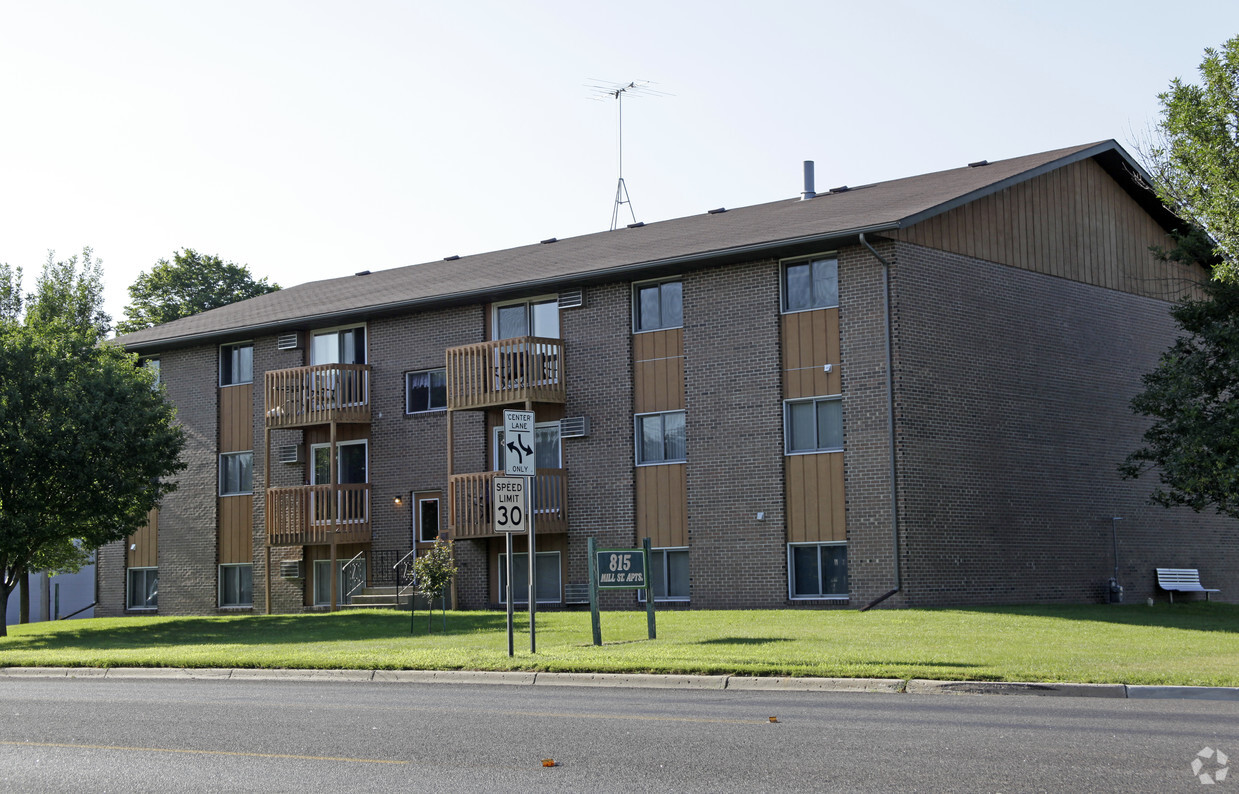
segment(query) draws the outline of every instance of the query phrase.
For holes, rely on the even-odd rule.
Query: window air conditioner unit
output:
[[[300,335],[296,332],[282,334],[277,337],[277,348],[280,350],[294,350],[300,348]]]
[[[278,446],[276,450],[277,458],[280,463],[289,464],[301,463],[301,445],[295,444]]]
[[[280,562],[280,577],[286,579],[304,579],[304,560],[284,560]]]
[[[569,308],[580,308],[583,304],[583,293],[581,289],[577,289],[560,292],[558,296],[558,306],[560,309]]]
[[[564,418],[560,420],[560,432],[561,438],[587,437],[590,432],[590,422],[589,417],[585,416],[577,417]]]

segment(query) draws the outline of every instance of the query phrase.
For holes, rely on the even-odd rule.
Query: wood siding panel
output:
[[[788,456],[785,458],[788,535],[788,542],[822,542],[846,540],[844,501],[843,452]]]
[[[1176,300],[1185,295],[1201,295],[1199,285],[1207,275],[1199,268],[1155,261],[1149,246],[1168,246],[1169,236],[1094,160],[1084,160],[1052,171],[907,228],[891,232],[890,237],[1023,269],[1162,300]],[[785,343],[790,340],[785,328]]]
[[[219,388],[219,449],[220,453],[242,451],[254,449],[254,427],[253,384],[244,384]]]
[[[636,467],[637,539],[649,536],[654,547],[675,547],[688,545],[687,524],[687,505],[686,466],[682,464]]]
[[[634,363],[634,409],[637,414],[661,411],[684,410],[684,382],[683,329],[668,329],[637,334],[633,336]]]
[[[219,530],[218,535],[219,564],[249,563],[253,562],[253,497],[249,495],[241,496],[218,497]]]
[[[158,550],[157,545],[159,509],[153,509],[148,514],[148,524],[127,538],[127,567],[156,567],[158,563]]]
[[[841,393],[841,371],[838,309],[821,309],[782,315],[783,361],[783,391],[785,399],[792,399]],[[833,365],[830,374],[823,371],[826,364]]]

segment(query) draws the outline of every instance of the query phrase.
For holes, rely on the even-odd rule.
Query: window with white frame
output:
[[[440,528],[440,502],[438,498],[422,498],[417,503],[417,519],[418,523],[417,534],[417,542],[422,543],[433,543],[438,539]]]
[[[842,451],[843,445],[842,404],[839,395],[798,400],[785,401],[785,434],[786,454]]]
[[[337,364],[363,364],[367,363],[366,348],[366,335],[364,326],[327,329],[314,332],[311,336],[310,349],[310,365]]]
[[[678,279],[633,284],[633,322],[634,332],[641,332],[682,327],[683,323],[682,296],[682,282]]]
[[[146,568],[129,568],[127,572],[127,609],[156,609],[158,598],[158,567],[148,567]]]
[[[446,369],[440,368],[406,373],[406,414],[446,410]]]
[[[782,282],[783,306],[784,312],[790,312],[838,306],[838,260],[833,256],[824,256],[793,261],[784,264]]]
[[[366,561],[364,557],[351,564],[346,560],[337,560],[337,604],[348,604],[352,602],[352,596],[361,590],[365,585],[367,575],[366,570]],[[319,606],[330,604],[331,576],[331,565],[328,559],[314,560],[314,603]]]
[[[492,336],[496,340],[517,338],[531,336],[536,337],[558,339],[560,334],[558,301],[557,296],[539,298],[498,304],[494,307]]]
[[[686,441],[685,412],[681,411],[641,414],[635,416],[635,428],[638,465],[647,465],[684,462],[686,458]]]
[[[666,548],[651,548],[650,555],[651,581],[655,601],[688,601],[690,597],[689,582],[689,549],[685,547],[670,547]],[[638,590],[639,601],[644,601],[646,591]]]
[[[244,452],[224,453],[220,454],[219,475],[219,492],[220,496],[252,494],[252,450]]]
[[[252,564],[227,564],[219,566],[219,607],[251,607],[253,602],[252,593]]]
[[[789,594],[792,599],[848,598],[847,559],[846,542],[831,543],[789,543],[788,550]]]
[[[161,383],[161,364],[159,358],[150,358],[142,360],[141,365],[147,372],[151,373],[153,380],[153,388],[157,390]]]
[[[226,386],[253,383],[253,342],[243,342],[221,345],[220,350],[220,386]]]
[[[538,603],[559,603],[562,599],[560,551],[536,552],[536,598]],[[529,578],[528,573],[529,561],[528,552],[513,554],[513,603],[528,603]],[[505,552],[498,555],[499,568],[497,580],[499,587],[499,603],[506,603],[507,562]]]
[[[557,420],[553,422],[537,423],[535,427],[535,460],[538,469],[555,468],[562,468],[561,426]],[[494,463],[496,471],[502,471],[505,465],[506,449],[503,428],[497,426],[494,430]]]

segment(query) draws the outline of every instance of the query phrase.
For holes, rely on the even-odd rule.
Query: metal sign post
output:
[[[529,520],[527,478],[521,477],[496,477],[492,482],[492,504],[494,508],[494,531],[506,534],[506,571],[505,596],[506,600],[508,653],[510,657],[514,655],[513,630],[513,534],[523,534],[528,532]]]
[[[530,653],[536,653],[536,549],[534,523],[532,514],[535,507],[533,481],[536,476],[536,459],[535,416],[533,411],[504,410],[504,474],[509,477],[521,477],[526,479],[528,534],[528,560],[529,564],[528,587],[529,626],[530,630]]]

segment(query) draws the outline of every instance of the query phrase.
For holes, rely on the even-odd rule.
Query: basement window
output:
[[[827,543],[788,543],[789,594],[791,599],[844,599],[848,598],[847,547],[845,542]]]

